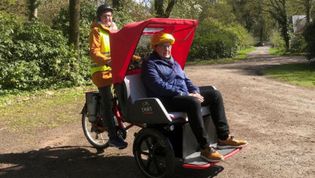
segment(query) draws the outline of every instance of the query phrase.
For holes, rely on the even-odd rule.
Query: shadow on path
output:
[[[79,177],[91,177],[96,178],[100,177],[113,178],[139,178],[143,177],[135,162],[134,158],[131,156],[108,156],[100,155],[90,152],[87,148],[71,146],[47,148],[34,151],[18,153],[14,153],[0,154],[0,178],[7,178],[11,177],[20,178],[50,178]],[[215,166],[209,169],[203,170],[191,170],[182,168],[179,164],[176,167],[174,176],[185,178],[191,177],[206,178],[213,177],[225,169],[220,166]],[[106,155],[106,149],[104,154]]]

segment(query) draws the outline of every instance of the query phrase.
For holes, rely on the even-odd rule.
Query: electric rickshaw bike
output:
[[[147,177],[154,178],[161,178],[170,176],[173,172],[176,161],[181,161],[184,168],[195,169],[205,169],[214,165],[215,163],[208,162],[200,158],[199,146],[187,121],[187,117],[186,113],[180,112],[168,112],[158,98],[151,98],[147,97],[141,78],[141,61],[132,61],[133,55],[141,56],[143,59],[151,52],[150,45],[150,40],[152,35],[159,32],[165,32],[170,33],[175,37],[176,41],[172,48],[172,54],[175,60],[184,68],[186,60],[194,35],[198,21],[189,19],[153,18],[144,21],[127,24],[120,30],[116,32],[111,32],[110,37],[112,65],[112,71],[115,96],[113,100],[113,111],[115,116],[117,132],[122,138],[126,138],[127,131],[130,127],[135,126],[141,127],[140,131],[136,133],[133,145],[133,153],[137,164],[142,173]],[[100,109],[98,92],[86,92],[86,102],[82,111],[82,124],[84,133],[89,142],[96,148],[106,148],[108,139],[106,127],[102,125],[102,118],[99,113]],[[216,145],[217,139],[214,125],[213,125],[208,107],[203,107],[202,112],[212,145]],[[241,148],[225,149],[218,150],[225,158],[229,157],[240,151]]]

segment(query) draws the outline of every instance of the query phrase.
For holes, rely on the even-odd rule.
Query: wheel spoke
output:
[[[153,159],[153,162],[158,173],[159,174],[163,172],[160,167],[159,163],[155,156],[151,159]]]
[[[149,140],[145,140],[145,144],[148,150],[150,150],[151,146],[151,143],[150,145]]]
[[[147,156],[149,156],[149,153],[144,151],[143,150],[140,154]]]
[[[152,148],[154,145],[153,138],[152,137],[148,137],[145,141],[146,144],[148,149],[151,150],[152,150]]]
[[[149,158],[146,165],[146,169],[150,170],[150,166],[152,162],[152,158],[149,157]]]

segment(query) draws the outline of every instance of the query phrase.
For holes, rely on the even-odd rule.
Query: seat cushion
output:
[[[170,117],[173,121],[180,121],[187,122],[188,120],[187,114],[184,112],[168,112]],[[210,114],[210,110],[209,107],[205,106],[204,106],[201,108],[202,116],[208,116]]]
[[[169,114],[170,118],[174,121],[180,121],[178,120],[184,121],[188,121],[188,118],[186,113],[184,112],[169,112]]]

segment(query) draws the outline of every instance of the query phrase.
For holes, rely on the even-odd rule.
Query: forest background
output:
[[[90,63],[88,52],[88,38],[91,24],[94,19],[97,7],[106,1],[103,0],[0,0],[0,95],[51,88],[63,88],[90,84],[90,76],[88,67]],[[234,57],[240,51],[252,46],[271,45],[283,53],[304,54],[309,60],[315,56],[315,25],[312,21],[315,17],[315,0],[189,0],[111,0],[106,2],[115,8],[114,19],[120,29],[125,24],[154,17],[169,18],[181,18],[198,19],[199,23],[194,42],[191,48],[189,61],[210,60],[220,60]],[[301,15],[305,18],[300,22],[304,24],[302,29],[296,30],[292,19],[293,15]]]

